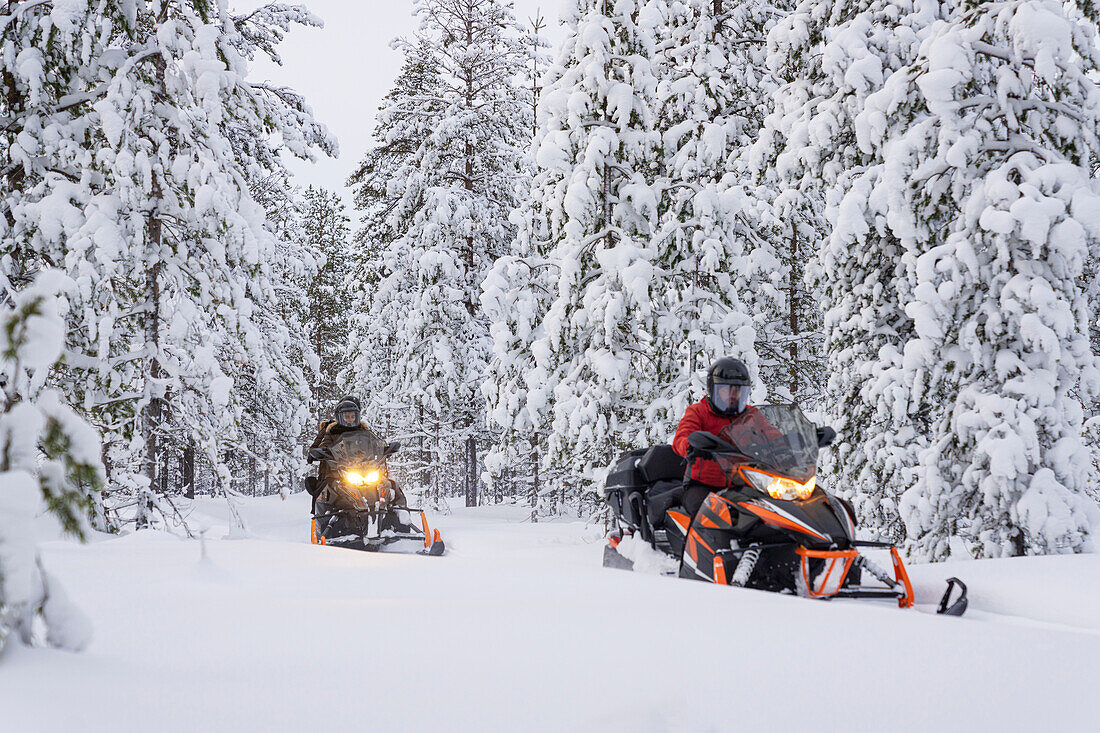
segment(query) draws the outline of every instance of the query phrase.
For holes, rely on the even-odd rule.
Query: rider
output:
[[[782,440],[783,435],[765,419],[761,412],[747,403],[751,386],[749,371],[742,361],[728,356],[714,361],[707,374],[707,394],[702,400],[688,406],[678,426],[672,445],[675,452],[683,457],[687,455],[689,445],[688,438],[695,431],[705,431],[718,435],[720,431],[736,420],[740,426],[757,431],[768,440]],[[729,482],[726,475],[714,460],[697,459],[692,467],[691,480],[682,497],[684,507],[692,517],[696,514],[709,493],[727,486]]]
[[[341,398],[334,410],[334,419],[321,422],[318,433],[307,452],[307,462],[321,461],[317,477],[306,477],[306,488],[313,498],[311,511],[316,517],[318,498],[324,503],[326,499],[321,495],[330,477],[330,470],[326,458],[331,458],[329,450],[344,434],[356,431],[365,431],[382,445],[382,441],[361,419],[361,409],[359,399],[350,395]],[[391,506],[402,508],[407,507],[406,497],[395,481],[389,479],[389,485],[392,490]],[[413,527],[404,523],[395,514],[390,517],[389,528],[401,532],[412,531]],[[396,449],[397,444],[391,444],[392,448]]]
[[[356,397],[350,395],[342,398],[335,407],[333,420],[321,421],[318,433],[308,450],[307,462],[322,461],[316,478],[310,476],[306,480],[306,487],[315,500],[328,479],[328,468],[323,459],[325,453],[344,433],[361,430],[374,434],[366,424],[361,421],[360,402]]]

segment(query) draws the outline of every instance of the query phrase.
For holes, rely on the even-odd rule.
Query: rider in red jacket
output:
[[[744,363],[737,359],[726,357],[715,361],[708,373],[706,398],[688,406],[678,426],[672,445],[678,455],[687,456],[689,435],[697,431],[706,431],[717,435],[732,422],[736,421],[747,428],[751,427],[763,435],[780,441],[784,436],[764,418],[760,412],[747,404],[751,383],[748,370]],[[714,460],[695,460],[691,476],[692,482],[685,491],[682,501],[685,508],[691,515],[695,514],[708,494],[716,488],[725,488],[728,483],[727,476]]]

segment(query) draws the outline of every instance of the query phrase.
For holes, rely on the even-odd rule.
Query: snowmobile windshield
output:
[[[386,444],[369,430],[355,430],[341,434],[340,438],[330,447],[334,462],[343,467],[356,466],[381,466],[384,462]]]
[[[796,405],[763,405],[749,408],[718,433],[718,437],[733,446],[737,453],[733,455],[717,455],[715,460],[731,482],[735,480],[740,466],[750,466],[804,482],[815,476],[819,450],[815,426]]]

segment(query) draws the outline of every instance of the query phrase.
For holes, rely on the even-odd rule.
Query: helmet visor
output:
[[[711,402],[720,413],[729,414],[737,414],[743,411],[747,405],[749,386],[725,383],[717,380],[712,388],[712,392],[710,396]]]
[[[356,409],[342,409],[338,411],[336,416],[338,424],[343,427],[352,427],[359,424],[359,411]]]

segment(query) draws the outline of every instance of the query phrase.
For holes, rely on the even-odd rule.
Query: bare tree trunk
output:
[[[789,282],[789,323],[791,335],[791,340],[789,345],[790,391],[792,400],[796,400],[799,385],[798,374],[798,347],[797,338],[799,331],[797,289],[797,225],[792,222],[792,231],[789,252],[790,259]]]
[[[145,315],[145,328],[146,348],[150,351],[147,375],[147,392],[151,393],[142,414],[142,429],[145,446],[145,472],[151,490],[157,490],[159,442],[163,413],[161,400],[158,394],[162,372],[159,355],[160,341],[159,337],[160,313],[160,286],[159,277],[162,266],[159,260],[162,231],[160,217],[155,209],[148,218],[146,229],[154,260],[147,270],[145,287],[148,304],[148,309]],[[154,179],[153,190],[154,201],[159,202],[161,191],[158,183]]]
[[[181,471],[184,494],[187,499],[194,499],[195,493],[195,451],[193,442],[189,442],[182,454],[181,465]]]
[[[466,439],[466,481],[465,491],[466,507],[472,507],[478,506],[477,467],[476,438],[471,435]]]
[[[146,392],[150,394],[142,415],[142,430],[145,447],[144,469],[151,491],[157,491],[158,458],[163,418],[163,407],[160,395],[163,373],[160,361],[160,274],[163,268],[162,259],[163,232],[160,208],[164,195],[158,172],[153,176],[151,195],[152,206],[146,217],[146,250],[147,254],[145,292],[147,300],[147,309],[144,322],[146,348],[149,352]],[[166,99],[165,78],[165,59],[160,55],[153,57],[156,81],[155,97],[158,102]]]
[[[532,481],[530,495],[531,517],[532,523],[537,523],[537,512],[539,492],[539,458],[538,443],[539,437],[537,432],[533,435],[531,459],[532,463]]]

